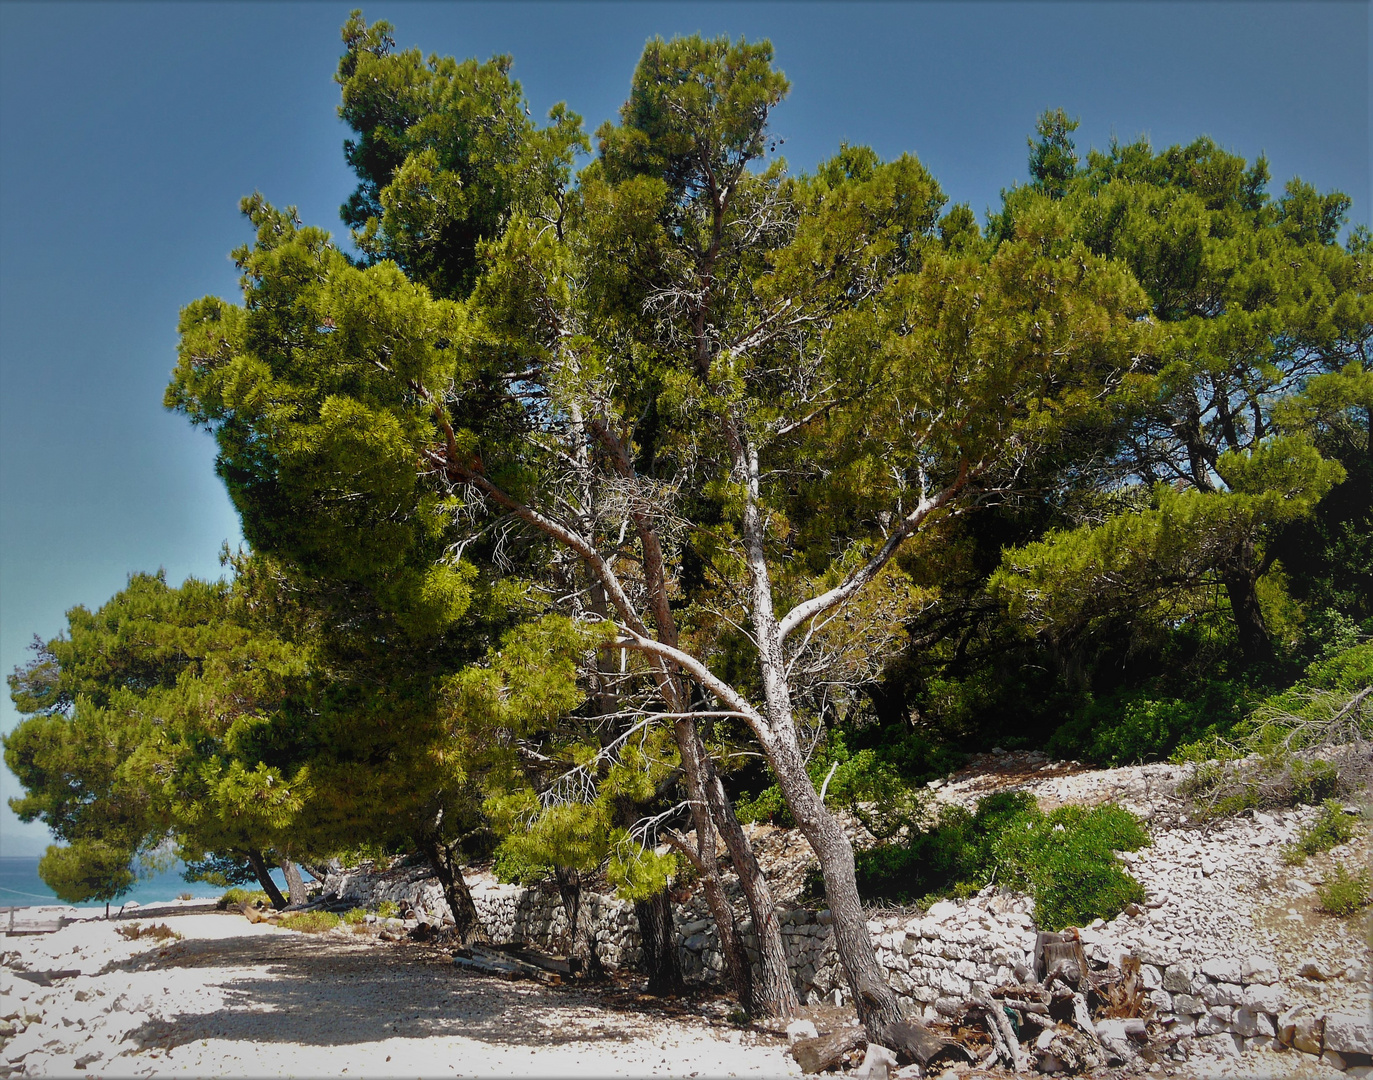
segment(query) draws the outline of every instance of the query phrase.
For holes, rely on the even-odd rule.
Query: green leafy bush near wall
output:
[[[958,807],[944,807],[932,827],[916,831],[903,843],[885,844],[856,854],[859,889],[866,901],[899,903],[928,902],[941,897],[970,895],[988,884],[1001,884],[1030,894],[1036,902],[1036,921],[1042,928],[1055,930],[1117,915],[1127,903],[1144,900],[1144,888],[1122,868],[1114,853],[1146,847],[1150,840],[1140,820],[1114,804],[1094,807],[1065,806],[1044,814],[1027,792],[1008,792],[983,798],[973,813]]]

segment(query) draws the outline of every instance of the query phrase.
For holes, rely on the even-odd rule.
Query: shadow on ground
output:
[[[224,976],[207,980],[224,994],[224,1005],[209,1012],[186,1011],[169,1020],[151,1020],[129,1034],[143,1048],[172,1048],[203,1039],[333,1046],[388,1040],[455,1036],[514,1046],[554,1046],[566,1043],[624,1042],[648,1034],[655,1020],[701,1014],[686,1001],[659,1002],[624,988],[548,987],[530,982],[508,982],[456,969],[447,955],[435,949],[346,942],[333,938],[282,932],[278,934],[185,941],[112,967],[148,973],[181,969],[222,969]]]

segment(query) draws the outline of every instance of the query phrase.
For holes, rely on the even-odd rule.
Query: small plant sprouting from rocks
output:
[[[346,924],[352,926],[357,926],[365,923],[367,912],[362,907],[354,907],[343,914],[342,921]]]
[[[280,921],[280,925],[284,928],[306,933],[324,933],[338,926],[343,921],[338,914],[325,911],[307,911],[287,914]]]
[[[1331,849],[1351,839],[1355,831],[1354,823],[1338,801],[1326,799],[1317,818],[1309,825],[1303,829],[1295,841],[1283,849],[1283,860],[1290,865],[1303,865],[1309,857]]]
[[[178,895],[178,899],[182,901],[190,901],[194,899],[194,895],[190,892],[183,892]]]
[[[1338,865],[1330,878],[1316,889],[1322,910],[1332,915],[1343,917],[1353,916],[1373,902],[1373,882],[1367,869],[1351,875],[1343,865]]]
[[[399,907],[394,901],[388,900],[383,900],[377,906],[377,914],[379,918],[385,919],[396,918],[399,914]]]

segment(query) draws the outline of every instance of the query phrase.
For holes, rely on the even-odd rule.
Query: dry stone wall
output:
[[[1225,1057],[1282,1046],[1302,1050],[1354,1075],[1370,1075],[1373,1029],[1368,1010],[1369,959],[1356,931],[1310,912],[1313,870],[1285,867],[1281,853],[1317,813],[1311,807],[1232,819],[1204,830],[1177,825],[1166,801],[1166,765],[1108,772],[1112,795],[1152,820],[1153,844],[1122,858],[1146,889],[1147,902],[1108,922],[1098,920],[1080,930],[1086,955],[1098,968],[1137,957],[1158,1025],[1181,1054],[1199,1052]],[[868,922],[879,960],[909,1015],[951,1014],[968,998],[1026,977],[1033,967],[1036,932],[1033,903],[1028,897],[989,888],[970,900],[937,902],[923,915],[889,913]],[[470,881],[477,910],[493,942],[525,942],[554,952],[566,948],[566,921],[557,891],[498,884],[480,875]],[[850,996],[833,945],[829,911],[785,906],[779,909],[782,937],[798,993],[805,1003],[846,1002]],[[424,866],[381,874],[338,875],[325,884],[338,896],[368,906],[386,898],[441,917],[446,911],[440,889]],[[723,959],[713,923],[699,897],[673,910],[682,969],[689,982],[723,985]],[[598,953],[607,968],[633,968],[641,956],[633,904],[588,893]],[[1090,790],[1087,776],[1047,777],[1036,787],[1074,789],[1036,794],[1079,797]],[[1368,861],[1368,841],[1331,851],[1329,858],[1361,866]],[[756,939],[736,895],[736,906],[745,945],[756,962]],[[1286,930],[1265,920],[1276,905],[1287,905]]]

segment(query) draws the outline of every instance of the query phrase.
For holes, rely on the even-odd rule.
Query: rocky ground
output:
[[[81,920],[54,934],[0,938],[0,1076],[574,1075],[771,1076],[800,1074],[781,1030],[730,1025],[727,1001],[709,993],[664,1005],[637,995],[632,975],[597,991],[501,981],[459,970],[439,947],[406,941],[392,926],[309,936],[194,905],[173,905],[135,920],[142,926],[166,924],[179,940],[126,939],[115,932],[132,921]],[[989,755],[932,788],[937,799],[969,805],[992,790],[1030,789],[1046,809],[1062,803],[1120,802],[1148,820],[1153,843],[1125,859],[1148,893],[1145,905],[1081,930],[1086,955],[1098,966],[1135,957],[1149,998],[1149,1052],[1089,1075],[1328,1078],[1373,1075],[1373,1023],[1369,1003],[1370,959],[1364,924],[1320,912],[1315,889],[1337,863],[1356,870],[1373,862],[1366,824],[1351,842],[1297,866],[1286,866],[1281,852],[1315,813],[1307,808],[1196,825],[1174,793],[1180,767],[1157,765],[1097,772],[1032,755]],[[871,925],[885,964],[916,982],[916,960],[948,986],[925,997],[917,984],[907,990],[933,1019],[968,981],[1003,981],[1008,972],[966,958],[984,946],[1033,940],[1027,899],[987,890],[984,896],[923,911],[873,911]],[[788,830],[754,826],[753,837],[782,901],[796,897],[814,860],[801,839]],[[947,1080],[1010,1075],[997,1067],[935,1067]]]

